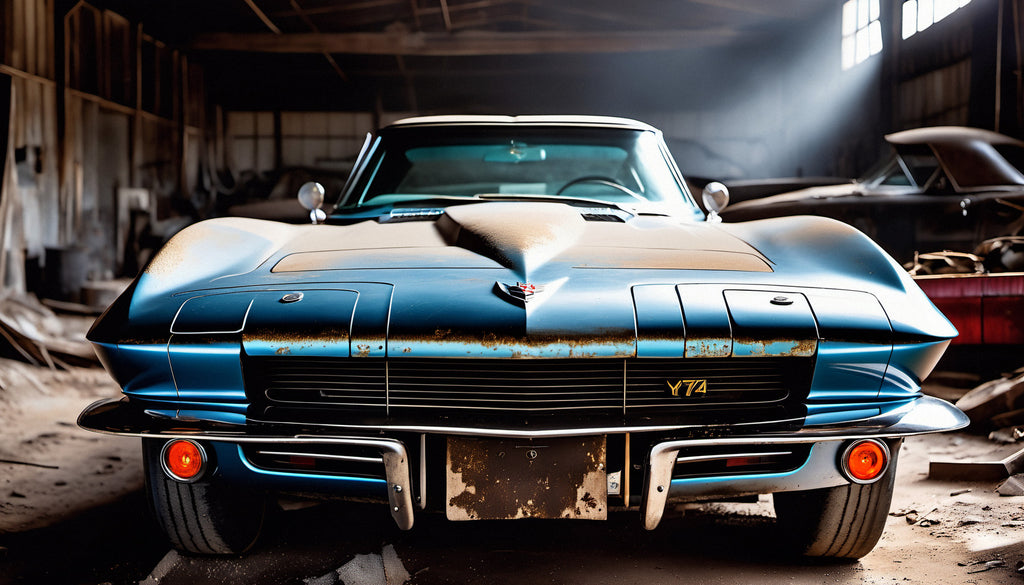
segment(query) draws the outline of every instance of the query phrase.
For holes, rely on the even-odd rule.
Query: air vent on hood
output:
[[[417,221],[433,221],[445,213],[442,208],[417,208],[415,209],[393,209],[387,214],[383,215],[378,219],[379,223],[395,223]]]
[[[586,221],[605,222],[610,222],[625,223],[625,220],[619,216],[607,213],[600,213],[588,210],[583,212],[581,215]]]

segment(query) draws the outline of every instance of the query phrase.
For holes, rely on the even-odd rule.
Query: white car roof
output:
[[[608,127],[616,127],[658,132],[656,128],[645,123],[630,119],[617,117],[601,116],[549,115],[514,116],[472,115],[442,115],[407,118],[394,122],[389,126],[436,125],[534,125]]]

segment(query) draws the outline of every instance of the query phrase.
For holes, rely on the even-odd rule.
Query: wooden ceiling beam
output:
[[[693,4],[697,4],[740,13],[769,17],[782,20],[794,20],[805,17],[806,10],[787,10],[775,2],[751,2],[747,0],[688,0]],[[805,5],[809,2],[801,2]]]
[[[667,20],[671,20],[668,15],[661,15],[661,19],[640,18],[633,13],[625,12],[607,12],[596,10],[591,7],[583,7],[554,4],[544,4],[542,10],[552,12],[567,16],[577,21],[583,19],[604,24],[615,24],[619,26],[628,26],[636,28],[653,28],[659,25],[664,26]]]
[[[189,46],[193,50],[309,54],[321,53],[344,54],[444,56],[522,55],[564,53],[593,53],[659,51],[721,45],[735,38],[738,33],[733,29],[702,29],[694,30],[632,31],[624,32],[561,32],[551,31],[498,33],[494,32],[420,33],[386,32],[380,33],[298,33],[277,35],[264,33],[213,33],[198,35]]]
[[[256,5],[254,0],[245,0],[245,2],[256,16],[275,34],[280,35],[282,32],[270,18]]]
[[[362,2],[355,2],[337,3],[305,9],[305,14],[313,16],[348,14],[369,10],[388,8],[399,10],[403,0],[369,0]],[[476,1],[448,5],[447,10],[452,14],[465,11],[485,9],[505,4],[521,4],[523,0],[478,0]],[[423,14],[439,14],[443,11],[441,6],[418,6],[417,0],[409,0],[411,10]],[[279,17],[290,17],[295,15],[290,11],[278,11],[272,15]],[[380,20],[394,20],[395,14],[393,9],[386,17],[382,14]]]
[[[303,7],[298,2],[298,0],[290,0],[290,5],[295,12],[301,17],[311,31],[316,34],[320,34],[319,29],[309,16],[305,14]],[[332,55],[327,52],[323,52],[325,59],[338,76],[344,81],[348,82],[348,77],[338,64]]]
[[[452,19],[450,14],[448,5],[447,0],[439,0],[446,31],[450,33],[453,31]]]

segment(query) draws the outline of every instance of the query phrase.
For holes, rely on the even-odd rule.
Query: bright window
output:
[[[880,13],[880,0],[848,0],[843,4],[842,37],[841,57],[843,70],[848,69],[874,55],[882,51],[882,37],[879,19]]]
[[[907,0],[903,3],[902,16],[902,38],[906,39],[918,32],[922,31],[968,4],[971,0]]]

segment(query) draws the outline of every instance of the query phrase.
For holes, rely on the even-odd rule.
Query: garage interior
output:
[[[661,129],[677,162],[694,189],[713,179],[735,184],[781,179],[825,183],[860,177],[890,149],[882,136],[902,130],[941,125],[971,126],[1024,140],[1024,0],[638,0],[241,0],[156,2],[132,0],[0,0],[0,300],[39,298],[50,308],[92,320],[173,233],[201,219],[233,215],[307,221],[294,196],[300,184],[312,178],[326,185],[328,200],[337,196],[368,132],[403,117],[438,114],[584,114],[632,117]],[[76,364],[76,350],[28,341],[0,303],[0,355],[53,369]],[[968,347],[958,366],[997,352],[999,366],[1019,367],[1020,345]],[[998,382],[1024,403],[1024,379],[1019,372]],[[1018,543],[996,576],[1006,579],[1024,550]],[[1018,324],[1024,293],[1002,306]],[[117,467],[137,468],[137,455],[116,452]],[[954,393],[987,377],[953,378]],[[1004,520],[1024,527],[1024,505]],[[0,372],[0,404],[12,378]],[[840,578],[859,583],[860,574],[839,571]],[[819,582],[820,572],[803,572],[807,583]],[[995,417],[1014,409],[1008,404],[993,411]],[[0,567],[8,549],[0,539]]]
[[[596,114],[638,118],[662,129],[685,176],[698,179],[741,180],[787,177],[857,177],[884,152],[883,134],[909,128],[949,124],[991,129],[1018,138],[1024,133],[1021,69],[1024,14],[1021,0],[939,1],[861,0],[853,3],[788,0],[765,5],[727,0],[646,0],[640,3],[507,0],[239,0],[211,3],[188,0],[171,3],[120,1],[4,0],[0,6],[0,132],[5,139],[0,264],[4,291],[28,291],[59,300],[93,304],[91,282],[133,276],[159,242],[188,223],[270,198],[291,199],[297,184],[288,177],[316,175],[335,195],[367,132],[396,119],[419,114]],[[285,205],[270,212],[301,215],[298,206]],[[844,30],[844,10],[852,11],[853,33]],[[918,3],[918,22],[904,21]]]

